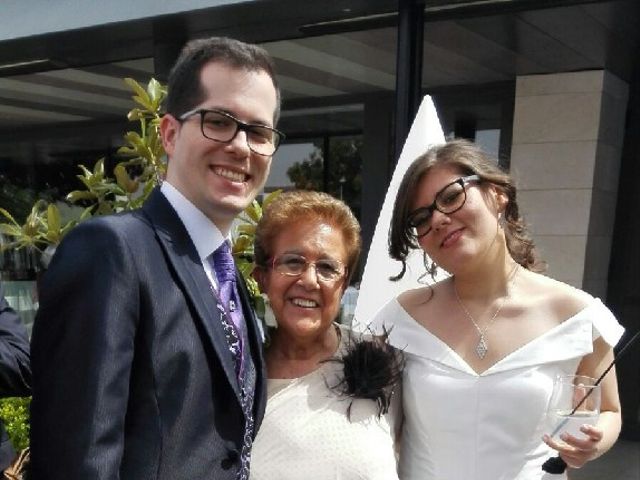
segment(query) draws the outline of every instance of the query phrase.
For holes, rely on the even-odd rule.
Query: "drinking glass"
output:
[[[551,437],[558,441],[561,434],[566,432],[581,440],[589,437],[580,431],[580,427],[585,424],[596,425],[600,412],[601,395],[600,386],[595,384],[595,379],[587,376],[575,375],[556,376],[547,412],[547,419]]]

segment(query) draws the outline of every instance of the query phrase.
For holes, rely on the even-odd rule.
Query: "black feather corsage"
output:
[[[377,403],[378,409],[378,417],[388,412],[394,390],[400,384],[405,362],[402,352],[390,345],[388,340],[389,332],[383,326],[383,334],[378,336],[362,333],[349,333],[344,354],[340,357],[328,360],[332,362],[343,363],[343,375],[339,382],[329,388],[341,396],[348,397],[352,400],[346,412],[350,420],[351,407],[355,398],[369,399]]]

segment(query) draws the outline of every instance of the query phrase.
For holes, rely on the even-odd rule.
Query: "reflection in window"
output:
[[[356,136],[332,137],[329,143],[329,153],[327,161],[329,173],[328,178],[327,192],[338,198],[342,199],[350,207],[357,218],[361,219],[362,163],[362,157],[361,155],[363,144],[362,136]]]
[[[281,146],[273,160],[270,175],[264,191],[272,191],[276,189],[301,189],[323,191],[345,201],[353,211],[357,218],[360,218],[361,201],[362,139],[361,135],[353,136],[337,136],[305,142],[285,144]]]
[[[265,188],[266,191],[272,191],[276,189],[290,189],[294,188],[305,189],[322,190],[322,178],[323,160],[322,149],[317,145],[323,145],[321,140],[293,143],[289,143],[281,145],[273,158],[270,173]],[[311,161],[319,169],[319,173],[311,174],[312,168],[302,168],[301,175],[307,176],[307,179],[296,176],[292,177],[290,173],[291,169],[298,170],[300,165],[305,165]],[[320,179],[320,183],[315,183],[318,176]]]

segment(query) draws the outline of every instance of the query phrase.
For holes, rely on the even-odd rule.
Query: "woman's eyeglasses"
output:
[[[347,270],[345,266],[342,262],[332,259],[321,259],[314,262],[311,262],[301,255],[289,253],[285,253],[273,259],[272,264],[272,268],[281,275],[297,277],[303,274],[310,266],[314,267],[317,278],[320,282],[327,283],[332,283],[336,282],[345,276]]]
[[[417,239],[424,237],[432,230],[432,224],[433,212],[436,210],[444,214],[450,214],[455,212],[462,208],[466,201],[466,185],[471,182],[481,180],[477,174],[458,178],[458,179],[448,184],[438,192],[435,197],[434,202],[430,205],[418,208],[409,214],[407,220],[407,224],[409,228],[409,235]]]

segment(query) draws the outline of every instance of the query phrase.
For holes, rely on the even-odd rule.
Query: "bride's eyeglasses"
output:
[[[420,207],[409,214],[407,219],[408,231],[409,235],[416,239],[424,237],[431,231],[433,214],[435,210],[445,214],[451,214],[461,209],[464,205],[466,201],[466,185],[471,182],[481,180],[478,175],[471,175],[456,179],[437,192],[434,201],[431,205]]]

